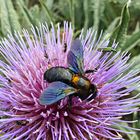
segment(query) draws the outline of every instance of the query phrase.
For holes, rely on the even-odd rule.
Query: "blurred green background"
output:
[[[121,50],[122,52],[127,51],[132,54],[129,63],[133,63],[132,68],[140,70],[140,0],[0,0],[0,38],[6,37],[7,33],[11,32],[14,36],[14,31],[21,31],[23,28],[30,29],[32,25],[35,26],[39,26],[39,24],[47,22],[50,27],[51,21],[56,26],[58,22],[63,24],[63,21],[68,21],[72,23],[73,28],[75,31],[75,36],[78,36],[82,28],[86,30],[91,27],[98,31],[98,36],[103,29],[103,34],[102,38],[106,39],[110,38],[110,47],[114,39],[119,42],[119,46],[118,50]],[[136,112],[130,116],[126,116],[126,119],[135,120],[139,121],[135,123],[133,125],[134,128],[140,128],[140,113]],[[135,131],[134,134],[128,134],[125,138],[129,140],[140,140],[140,132]],[[139,93],[140,89],[132,93],[132,95]],[[123,124],[126,125],[131,125],[129,124]],[[130,130],[125,130],[128,131]]]

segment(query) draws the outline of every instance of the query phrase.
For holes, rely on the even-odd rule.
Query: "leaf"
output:
[[[17,7],[21,17],[22,23],[23,21],[23,26],[27,28],[29,27],[33,24],[34,25],[35,24],[32,16],[29,10],[27,10],[26,4],[21,0],[16,0]]]
[[[89,9],[88,0],[84,0],[83,2],[84,12],[85,19],[84,22],[84,30],[87,30],[89,21],[89,15],[88,11]]]
[[[129,2],[127,2],[127,3],[124,7],[122,11],[122,15],[121,18],[122,16],[120,23],[120,25],[118,33],[116,40],[116,41],[120,43],[120,44],[122,47],[124,43],[126,38],[125,37],[127,33],[128,25],[130,19],[129,8],[128,10]]]
[[[112,6],[112,3],[109,1],[105,1],[105,6],[104,17],[102,18],[105,22],[107,27],[108,25],[111,21],[117,17],[118,9],[117,10],[117,14],[116,11],[114,8],[115,8],[114,5],[115,7],[114,3]]]
[[[53,23],[55,26],[54,18],[51,12],[48,8],[47,4],[42,0],[40,0],[41,5],[45,10],[48,20],[49,21]]]
[[[133,65],[131,67],[131,68],[136,70],[140,70],[140,55],[138,55],[134,57],[128,62]]]
[[[121,17],[119,25],[113,30],[115,31],[113,31],[111,36],[112,36],[110,40],[109,47],[111,47],[114,41],[115,38],[116,42],[119,42],[120,49],[119,47],[120,50],[124,44],[126,40],[126,36],[128,27],[129,19],[130,21],[130,16],[128,7],[130,3],[130,1],[128,1],[124,6],[121,13]]]
[[[108,24],[108,27],[105,31],[103,36],[105,36],[109,34],[108,38],[110,38],[112,31],[117,25],[120,19],[119,17],[115,18],[110,24],[109,26]]]
[[[30,10],[30,15],[32,15],[33,20],[34,18],[34,22],[37,26],[41,21],[40,20],[40,16],[39,5],[35,5],[31,7]]]
[[[54,0],[45,0],[47,1],[43,1],[47,4],[48,9],[51,10],[52,6],[53,8]]]
[[[138,71],[139,72],[138,75],[140,74],[140,55],[138,55],[133,57],[132,57],[128,63],[131,65],[129,69],[126,71],[128,72],[132,70]],[[139,94],[140,92],[140,88],[139,86],[136,90]]]
[[[137,120],[137,122],[133,123],[132,127],[135,128],[139,128],[140,125],[139,112],[137,111],[133,113],[133,120]],[[140,133],[137,132],[137,136],[136,134],[134,138],[131,139],[134,140],[139,140],[140,134]],[[139,89],[138,91],[140,91]]]
[[[73,0],[68,0],[69,8],[70,12],[70,16],[72,24],[73,29],[75,29],[75,1]]]
[[[93,1],[93,5],[94,3],[93,7],[94,15],[93,14],[94,26],[94,27],[97,32],[99,27],[100,21],[101,17],[102,18],[105,6],[104,2],[106,1],[102,0],[96,0],[98,1],[94,0]]]
[[[61,1],[59,0],[58,2],[53,5],[54,10],[58,12],[52,13],[54,14],[54,18],[55,16],[57,20],[62,20],[60,21],[68,20],[70,17],[70,9],[68,0],[64,0],[66,1],[62,0]]]
[[[135,33],[139,31],[140,29],[140,22],[137,22],[136,25],[135,29],[133,33]]]
[[[5,35],[9,32],[13,33],[13,35],[15,30],[17,31],[21,31],[20,22],[19,24],[18,16],[14,8],[11,0],[0,0],[1,16],[1,29],[3,34]]]
[[[5,1],[4,0],[0,0],[0,4],[1,14],[0,20],[1,18],[1,32],[6,35],[7,32],[10,31],[11,31],[11,29],[8,17],[8,13]]]
[[[127,140],[139,140],[137,134],[136,136],[136,132],[134,130],[130,130],[130,129],[124,127],[129,127],[128,123],[124,122],[120,124],[120,127],[119,125],[115,126],[114,127],[125,132],[126,132],[127,136]],[[119,134],[119,133],[118,132],[118,134]],[[123,138],[124,138],[124,137],[123,136]]]
[[[140,29],[138,32],[133,34],[129,37],[128,36],[127,40],[124,45],[122,49],[124,51],[129,51],[135,47],[140,41]]]

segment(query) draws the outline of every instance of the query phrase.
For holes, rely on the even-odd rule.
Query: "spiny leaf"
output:
[[[23,7],[24,11],[25,11],[26,15],[31,23],[32,25],[36,25],[35,21],[32,16],[29,10],[25,7]]]
[[[127,40],[124,45],[122,49],[124,51],[129,51],[135,47],[140,41],[140,31],[137,31],[139,32],[132,34],[129,38],[128,36]]]
[[[129,63],[132,64],[133,64],[132,67],[132,69],[139,70],[140,70],[140,55],[138,55],[136,56],[131,59]]]
[[[89,9],[88,0],[85,0],[83,1],[84,13],[85,18],[84,23],[84,29],[87,30],[89,21],[89,15],[88,11]]]
[[[137,22],[136,25],[135,29],[133,33],[139,32],[140,30],[140,22]]]
[[[4,35],[7,35],[5,34],[9,31],[11,31],[11,29],[8,17],[8,13],[6,4],[4,0],[0,0],[0,6],[1,12],[0,16],[1,14],[0,20],[1,18],[1,30]]]
[[[11,0],[0,0],[1,14],[1,26],[2,30],[1,28],[3,34],[5,35],[9,32],[14,33],[15,29],[17,31],[20,31],[21,30],[20,23],[19,23],[17,14],[14,8]]]
[[[22,0],[17,0],[16,2],[18,7],[18,11],[22,14],[22,18],[24,26],[26,27],[26,26],[30,26],[34,24],[34,21],[32,15],[31,15],[29,10],[27,10],[27,8],[25,4]],[[25,24],[26,22],[26,25]]]
[[[103,35],[104,36],[106,36],[106,34],[109,34],[108,38],[110,38],[112,30],[116,27],[120,19],[118,16],[117,18],[116,18],[113,20],[105,31]]]
[[[140,29],[139,31],[133,34],[127,38],[127,40],[124,45],[122,49],[124,51],[129,51],[135,47],[140,41]]]
[[[127,137],[128,137],[127,140],[139,140],[139,139],[134,139],[134,138],[137,138],[136,133],[134,130],[131,130],[127,128],[128,125],[128,123],[124,122],[120,124],[120,126],[114,126],[114,127],[117,127],[119,129],[127,133]],[[126,126],[126,128],[122,126]],[[122,137],[119,133],[120,137]],[[128,133],[127,132],[128,132]]]
[[[121,49],[125,42],[126,38],[127,31],[128,27],[129,19],[130,21],[130,16],[128,7],[130,3],[130,1],[128,1],[124,6],[122,10],[120,22],[118,26],[116,27],[111,36],[112,36],[109,44],[110,47],[113,43],[113,42],[115,38],[116,42],[119,42],[120,49]]]
[[[53,16],[51,12],[48,8],[45,2],[41,0],[40,1],[41,5],[45,10],[48,20],[49,21],[53,23],[54,24],[55,24]]]
[[[139,117],[138,119],[139,115],[138,111],[137,111],[133,113],[133,120],[139,120],[135,122],[132,124],[133,129],[134,128],[139,128],[140,124]],[[130,135],[130,140],[139,140],[140,135],[139,132],[137,132],[132,135]]]
[[[42,22],[40,20],[40,16],[39,5],[35,5],[30,8],[30,12],[33,18],[35,23],[36,23],[37,26],[38,24],[38,23]]]
[[[53,7],[54,1],[55,0],[45,0],[44,2],[46,3],[49,10]]]
[[[125,41],[125,35],[127,34],[128,24],[130,19],[129,8],[128,10],[129,2],[127,2],[127,3],[123,8],[121,18],[122,16],[120,23],[119,31],[117,36],[116,41],[120,42],[120,43],[122,46]]]
[[[14,30],[19,31],[21,30],[20,24],[18,18],[18,16],[14,8],[11,0],[7,0],[6,3],[7,1],[7,7],[9,16],[9,20],[11,27],[12,32],[14,32]]]
[[[104,11],[104,17],[101,19],[104,20],[106,22],[106,26],[108,26],[109,22],[112,21],[112,19],[115,19],[117,17],[117,13],[119,12],[117,11],[117,13],[116,13],[116,10],[114,9],[114,7],[110,1],[105,1],[105,11]],[[118,10],[118,9],[117,10]]]
[[[94,18],[93,16],[94,23],[94,27],[97,32],[99,27],[101,17],[103,16],[103,12],[105,7],[104,0],[96,0],[98,1],[94,0],[93,1],[93,5],[94,3],[93,7],[94,15],[93,14]]]
[[[68,0],[69,7],[70,11],[70,16],[71,18],[73,30],[75,27],[75,1],[73,0]]]
[[[140,125],[140,121],[138,121],[132,124],[133,128],[138,128]],[[137,120],[137,118],[139,115],[139,113],[137,111],[133,113],[133,120]]]
[[[37,25],[36,21],[29,10],[27,8],[25,5],[22,5],[25,16],[34,28],[36,26]],[[33,29],[35,29],[36,33],[37,33],[37,32],[36,28]],[[20,2],[21,2],[21,1],[20,0]]]

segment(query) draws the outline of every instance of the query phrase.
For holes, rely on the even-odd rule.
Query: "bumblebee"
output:
[[[64,98],[68,96],[70,97],[74,96],[78,96],[79,98],[83,100],[86,99],[90,100],[96,97],[97,95],[97,89],[95,85],[91,83],[89,79],[85,77],[85,74],[94,72],[94,70],[86,70],[84,73],[83,66],[83,47],[81,41],[78,39],[77,39],[73,41],[69,52],[68,53],[67,58],[68,68],[61,67],[59,66],[48,69],[44,74],[44,80],[45,80],[49,83],[48,87],[44,90],[40,97],[40,103],[43,105],[50,105],[57,102]]]

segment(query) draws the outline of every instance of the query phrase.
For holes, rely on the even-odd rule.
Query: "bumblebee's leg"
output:
[[[89,101],[90,101],[96,97],[97,96],[97,92],[93,93],[89,98],[86,99]]]
[[[74,95],[69,95],[68,99],[69,97],[68,102],[68,108],[71,109],[72,105],[72,96]]]
[[[88,73],[93,73],[97,71],[97,68],[93,69],[95,70],[87,70],[85,71],[86,75]]]

